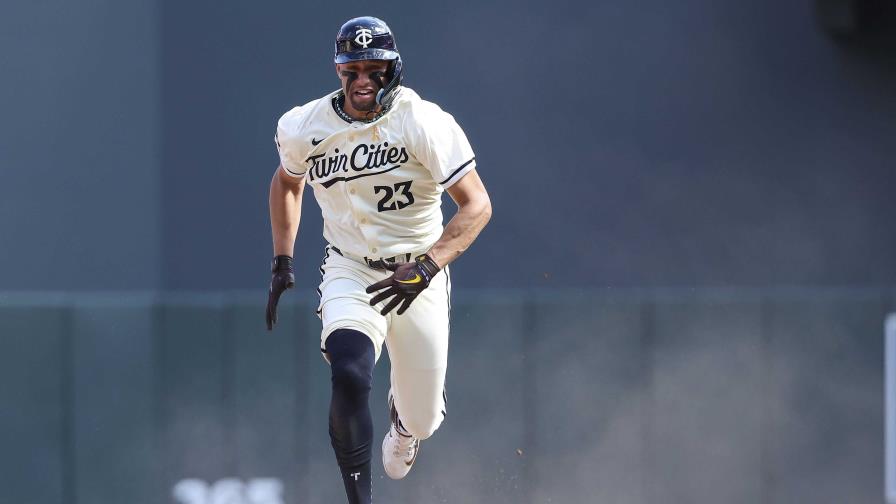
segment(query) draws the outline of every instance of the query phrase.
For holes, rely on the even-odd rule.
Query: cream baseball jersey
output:
[[[386,258],[401,254],[424,252],[441,236],[442,230],[441,194],[475,166],[475,158],[467,138],[452,116],[435,105],[420,98],[412,89],[402,87],[388,112],[371,122],[348,121],[335,109],[340,90],[291,110],[279,119],[276,138],[282,169],[292,177],[304,177],[313,190],[324,220],[323,236],[328,242],[342,251],[359,257]]]

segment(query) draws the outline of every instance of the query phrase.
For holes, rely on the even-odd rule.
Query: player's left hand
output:
[[[440,268],[430,256],[424,254],[417,257],[414,262],[401,264],[391,264],[386,267],[394,273],[390,277],[371,285],[366,289],[367,293],[381,291],[369,301],[372,306],[386,299],[392,297],[382,310],[380,314],[385,315],[401,303],[396,313],[400,315],[404,313],[416,297],[427,287],[434,276],[439,272]]]

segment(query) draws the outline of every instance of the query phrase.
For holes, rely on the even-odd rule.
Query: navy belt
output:
[[[366,256],[360,259],[367,264],[369,268],[380,270],[387,270],[389,269],[388,265],[393,264],[398,264],[411,262],[412,254],[410,253],[406,253],[391,257],[385,258],[372,259]],[[335,246],[330,245],[330,248],[340,256],[352,258],[352,257],[345,254]]]

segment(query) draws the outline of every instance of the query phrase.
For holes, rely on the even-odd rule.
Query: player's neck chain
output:
[[[382,117],[389,109],[384,109],[369,119],[356,119],[347,114],[344,110],[345,97],[344,92],[341,92],[333,98],[332,105],[334,110],[341,118],[347,122],[356,122],[370,123],[375,121]]]

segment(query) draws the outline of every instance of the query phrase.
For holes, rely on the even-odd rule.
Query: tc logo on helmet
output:
[[[356,36],[354,42],[366,49],[373,40],[373,38],[371,30],[367,28],[359,28],[356,32]]]

